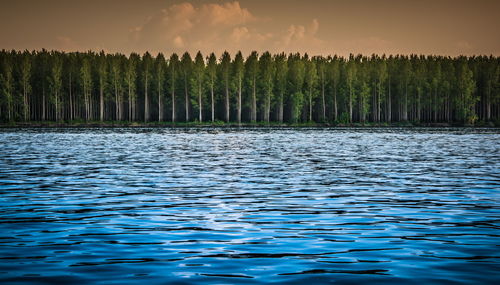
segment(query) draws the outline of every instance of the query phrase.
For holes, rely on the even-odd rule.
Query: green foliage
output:
[[[457,105],[459,114],[461,118],[464,122],[473,123],[477,120],[477,117],[474,110],[474,107],[479,98],[473,94],[475,87],[473,78],[473,74],[465,61],[463,61],[458,65],[457,76],[458,86],[457,86],[459,95],[460,96],[456,97],[455,104]]]
[[[253,51],[249,56],[246,61],[245,64],[245,71],[246,71],[248,75],[247,77],[251,80],[252,80],[257,77],[258,73],[258,65],[259,61],[258,60],[258,56],[257,52]]]
[[[110,58],[107,58],[105,53],[102,50],[97,59],[97,63],[98,83],[100,91],[101,93],[102,91],[105,96],[108,94],[108,76],[109,72],[108,70],[109,66],[108,66]]]
[[[244,60],[241,52],[238,52],[235,57],[233,63],[233,67],[235,78],[237,81],[241,81],[243,77],[244,69]]]
[[[245,70],[246,84],[248,87],[248,93],[250,94],[249,103],[251,112],[250,117],[250,121],[255,122],[257,119],[257,80],[259,69],[258,55],[256,51],[253,51],[248,57],[245,63]]]
[[[60,95],[62,84],[62,61],[60,57],[56,55],[52,57],[52,63],[50,79],[49,78],[51,93],[51,99],[52,103],[57,104],[60,100]]]
[[[276,80],[274,85],[275,85],[277,92],[280,96],[284,96],[284,95],[286,91],[287,79],[288,68],[286,60],[286,56],[282,53],[283,54],[276,55],[274,60],[276,68]]]
[[[164,84],[165,78],[166,61],[164,55],[161,53],[159,53],[154,61],[154,75],[155,85],[157,89],[156,91],[160,93],[162,93],[163,88]]]
[[[371,90],[370,85],[366,82],[362,82],[359,87],[358,95],[360,104],[360,112],[362,117],[360,121],[364,122],[366,118],[365,116],[369,113],[369,98],[371,94]]]
[[[193,84],[194,90],[193,94],[196,94],[196,97],[192,99],[192,103],[194,107],[195,105],[199,110],[200,106],[200,102],[201,104],[203,100],[204,89],[205,73],[205,64],[203,56],[202,56],[201,52],[198,52],[195,58],[195,61],[193,67]]]
[[[220,65],[222,76],[223,81],[225,98],[224,100],[225,118],[226,122],[229,122],[230,118],[230,86],[231,82],[230,78],[231,72],[231,57],[227,51],[225,51],[222,55],[220,61]]]
[[[291,94],[290,98],[291,114],[291,122],[297,122],[300,118],[304,101],[303,88],[305,76],[305,66],[304,62],[300,56],[300,54],[291,54],[288,59],[289,65],[289,86]]]
[[[229,84],[231,68],[231,58],[230,54],[226,51],[222,54],[220,61],[221,70],[223,79],[224,81],[227,85]]]
[[[348,112],[342,112],[337,121],[337,124],[348,124],[350,121],[350,116]]]
[[[306,60],[305,71],[305,84],[308,91],[308,93],[309,101],[312,102],[312,100],[317,94],[318,93],[314,92],[316,87],[317,87],[319,76],[318,77],[318,72],[316,64],[316,62],[311,60]]]
[[[217,61],[216,57],[214,53],[211,53],[207,58],[207,64],[206,68],[208,81],[209,82],[209,86],[213,88],[215,83],[216,77],[216,73]]]
[[[171,93],[175,92],[175,84],[178,72],[179,72],[179,66],[180,64],[178,55],[174,52],[170,57],[168,67],[168,83],[170,87],[170,91]]]
[[[124,79],[126,85],[128,90],[127,90],[130,101],[136,98],[136,85],[137,63],[139,60],[139,56],[136,54],[132,54],[129,59],[126,63]]]
[[[106,121],[111,120],[146,121],[150,118],[159,121],[177,121],[176,116],[183,114],[186,121],[224,120],[228,121],[269,122],[273,120],[300,124],[310,121],[329,122],[344,120],[347,113],[349,122],[375,123],[380,126],[387,122],[413,122],[424,125],[430,123],[465,124],[479,123],[487,126],[499,118],[500,90],[500,71],[499,58],[491,56],[455,57],[411,55],[405,56],[351,55],[347,58],[337,56],[315,57],[293,53],[289,55],[253,52],[245,59],[240,52],[236,53],[233,60],[227,51],[218,59],[214,53],[205,58],[198,52],[193,59],[187,51],[181,58],[175,54],[169,55],[168,60],[161,53],[153,57],[148,52],[141,56],[135,53],[129,55],[88,52],[65,53],[45,50],[31,52],[4,51],[0,53],[0,121],[21,120],[29,121],[66,120]],[[163,115],[171,112],[171,116]]]
[[[301,114],[304,102],[304,96],[302,92],[296,92],[291,96],[292,116],[292,122],[298,122]]]
[[[263,97],[262,99],[263,103],[264,121],[268,122],[270,119],[270,115],[271,101],[273,98],[273,93],[275,70],[275,65],[271,55],[269,52],[264,52],[261,56],[259,60],[260,68],[260,79],[262,90]]]
[[[6,58],[1,64],[2,72],[0,75],[0,89],[2,97],[2,102],[6,107],[8,113],[7,118],[9,121],[13,120],[13,115],[14,117],[13,110],[14,84],[12,67],[12,63]]]
[[[352,55],[351,56],[346,66],[346,76],[347,96],[346,94],[347,100],[347,107],[349,115],[349,122],[351,122],[353,118],[353,106],[356,100],[356,94],[354,91],[354,87],[356,83],[356,78],[357,66],[355,61]]]

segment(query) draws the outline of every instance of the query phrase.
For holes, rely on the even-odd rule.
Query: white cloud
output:
[[[257,21],[257,18],[246,9],[241,7],[239,2],[230,2],[222,4],[205,4],[198,6],[185,2],[186,3],[175,4],[165,9],[150,17],[143,25],[131,29],[131,39],[134,44],[136,49],[144,51],[148,50],[154,52],[162,51],[165,52],[183,52],[186,50],[193,52],[198,50],[211,51],[220,51],[222,45],[226,45],[228,49],[233,48],[244,40],[249,40],[254,36],[254,32],[243,25]]]
[[[286,51],[307,53],[316,54],[321,54],[325,46],[325,42],[318,37],[317,35],[319,28],[319,21],[314,18],[308,28],[302,25],[290,25],[285,33],[275,43],[275,49],[279,51]]]
[[[209,4],[201,6],[200,10],[200,14],[201,18],[205,18],[210,19],[210,23],[213,25],[233,25],[242,24],[256,20],[255,16],[254,16],[246,9],[241,9],[239,2],[229,2],[222,5],[216,4]]]
[[[266,20],[255,15],[235,1],[218,4],[214,3],[208,4],[194,5],[188,2],[172,5],[152,16],[142,25],[130,30],[130,39],[134,45],[134,49],[141,52],[148,51],[154,53],[162,51],[167,53],[174,52],[181,53],[187,50],[192,53],[200,50],[205,53],[214,52],[219,54],[225,50],[233,53],[239,50],[247,54],[254,50],[260,51],[269,50],[273,52],[285,51],[290,52],[309,52],[320,51],[324,42],[317,37],[319,23],[317,19],[313,19],[311,23],[307,28],[302,25],[292,24],[285,30],[274,34],[263,29],[261,24]],[[317,47],[311,51],[311,45]]]

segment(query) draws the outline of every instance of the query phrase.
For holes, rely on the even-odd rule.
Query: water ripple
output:
[[[494,283],[500,279],[500,257],[497,253],[500,234],[500,131],[496,129],[126,129],[40,129],[0,130],[0,283],[10,284],[71,283],[77,284],[112,283],[192,284],[251,283],[400,283]]]

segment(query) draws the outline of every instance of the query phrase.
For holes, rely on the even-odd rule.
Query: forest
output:
[[[225,51],[219,58],[213,52],[206,57],[199,52],[193,58],[189,53],[154,56],[147,52],[142,55],[135,53],[128,55],[90,52],[29,51],[1,50],[0,55],[0,122],[82,121],[175,122],[232,122],[327,123],[340,124],[373,122],[377,123],[412,122],[473,124],[479,122],[497,122],[500,118],[500,57],[486,56],[457,57],[413,55],[329,56],[311,56],[297,53],[277,54],[252,52],[245,58],[241,52],[232,55]]]

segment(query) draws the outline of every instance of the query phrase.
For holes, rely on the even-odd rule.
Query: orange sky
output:
[[[124,53],[149,51],[153,53],[189,52],[194,53],[200,49],[204,54],[213,51],[219,54],[225,49],[233,53],[241,49],[246,55],[252,50],[278,52],[307,52],[312,55],[319,54],[335,54],[346,55],[350,53],[405,54],[413,53],[426,54],[455,55],[492,54],[500,57],[499,15],[500,1],[496,0],[296,0],[185,1],[153,0],[136,1],[128,0],[18,0],[14,1],[0,0],[0,49],[54,49],[68,51],[101,50]]]

